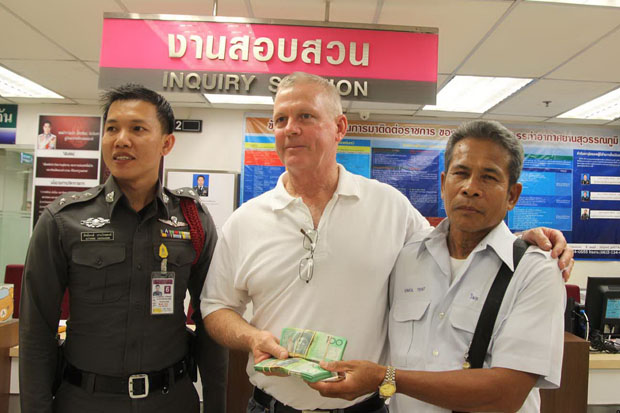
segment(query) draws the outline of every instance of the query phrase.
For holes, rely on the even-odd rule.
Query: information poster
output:
[[[577,258],[606,259],[620,260],[620,153],[619,130],[611,128],[517,126],[506,124],[523,143],[525,154],[524,165],[520,180],[524,189],[517,205],[506,217],[507,224],[514,231],[540,226],[552,227],[562,231],[575,250]],[[436,125],[359,121],[351,121],[346,137],[339,145],[337,160],[349,171],[387,183],[400,190],[434,226],[446,216],[440,192],[440,177],[444,167],[444,152],[446,141],[458,124],[452,123]],[[275,151],[275,141],[270,118],[247,116],[245,124],[245,145],[240,194],[242,203],[273,188],[284,169]]]
[[[39,119],[35,151],[34,182],[33,227],[46,206],[63,193],[71,191],[82,191],[98,184],[100,161],[101,120],[99,116],[40,115]]]

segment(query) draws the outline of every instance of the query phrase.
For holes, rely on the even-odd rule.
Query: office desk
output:
[[[18,320],[10,320],[0,324],[0,412],[4,412],[8,411],[9,393],[10,388],[11,370],[10,348],[14,346],[18,343],[19,329],[19,324]]]
[[[544,389],[540,391],[541,399],[541,413],[555,413],[559,412],[566,413],[579,413],[586,412],[588,401],[588,385],[589,343],[585,340],[572,334],[565,332],[561,384],[560,389]]]
[[[591,353],[589,359],[589,369],[588,405],[620,405],[620,354],[595,353]]]

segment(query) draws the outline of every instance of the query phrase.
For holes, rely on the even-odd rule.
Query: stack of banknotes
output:
[[[336,374],[323,369],[317,364],[321,361],[335,361],[342,360],[347,342],[345,338],[317,331],[294,328],[284,328],[281,335],[280,344],[288,350],[289,358],[285,359],[270,358],[259,363],[254,366],[255,371],[278,373],[301,377],[308,382],[315,382],[336,376]]]

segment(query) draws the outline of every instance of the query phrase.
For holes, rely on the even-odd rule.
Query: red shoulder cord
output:
[[[205,243],[205,236],[203,227],[199,216],[197,207],[193,199],[181,198],[180,200],[180,204],[183,214],[189,225],[190,229],[191,241],[196,252],[196,256],[192,264],[192,265],[196,264],[199,259]]]

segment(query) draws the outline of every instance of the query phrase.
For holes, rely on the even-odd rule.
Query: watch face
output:
[[[385,397],[390,397],[394,394],[396,390],[396,386],[394,384],[390,383],[385,383],[380,386],[379,390],[380,396]]]

